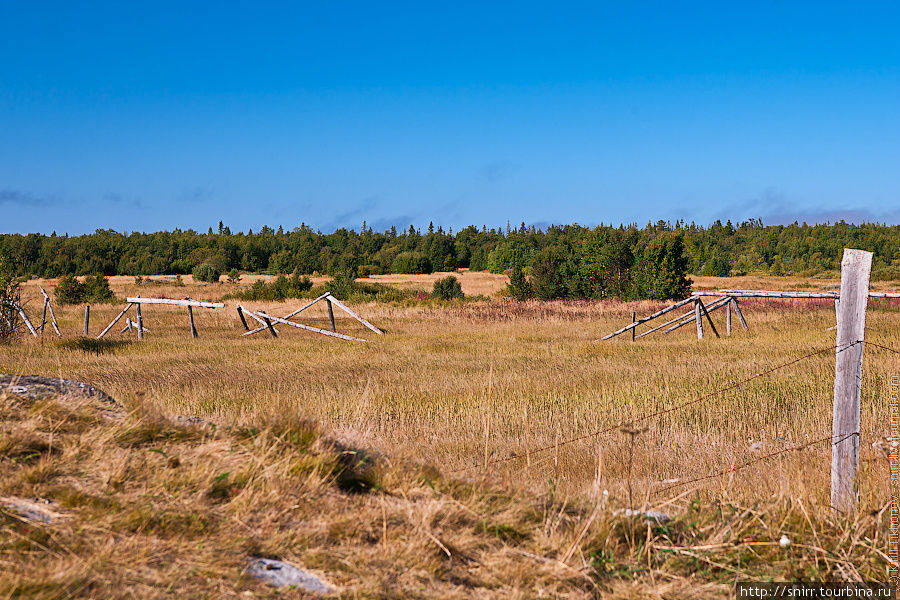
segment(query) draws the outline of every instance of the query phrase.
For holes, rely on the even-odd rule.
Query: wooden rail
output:
[[[224,303],[205,302],[188,299],[177,300],[179,299],[157,298],[127,297],[126,301],[131,303],[140,304],[161,304],[193,307],[214,308],[220,308],[225,306]]]

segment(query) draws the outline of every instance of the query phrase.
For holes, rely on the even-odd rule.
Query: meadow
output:
[[[245,338],[231,299],[224,309],[194,311],[200,338],[191,340],[184,308],[144,306],[145,340],[119,333],[124,320],[100,343],[82,340],[83,306],[55,307],[63,338],[51,333],[0,347],[0,372],[58,377],[88,382],[122,403],[122,419],[98,419],[84,401],[56,400],[26,406],[6,395],[0,496],[47,498],[72,515],[59,526],[27,526],[6,514],[1,552],[0,596],[15,597],[181,597],[279,595],[242,573],[242,558],[252,553],[294,561],[324,573],[344,597],[728,597],[736,580],[833,579],[886,580],[888,473],[884,442],[888,434],[888,398],[900,372],[900,355],[874,346],[866,348],[863,371],[860,512],[848,516],[829,508],[830,444],[820,443],[758,461],[766,455],[830,436],[834,365],[834,305],[830,300],[746,300],[741,306],[751,329],[724,336],[723,312],[712,313],[722,337],[697,340],[693,326],[631,342],[629,335],[599,343],[599,338],[665,303],[602,301],[513,302],[499,297],[505,276],[458,272],[465,294],[490,296],[491,300],[353,305],[353,309],[386,332],[378,337],[338,311],[336,330],[371,341],[354,344],[280,326],[277,340],[263,333]],[[172,277],[139,287],[131,276],[110,279],[117,297],[136,295],[215,300],[257,279],[249,274],[238,284],[172,284]],[[749,277],[723,279],[698,277],[693,288],[836,289],[838,280]],[[867,340],[900,350],[899,303],[872,299],[867,320]],[[388,285],[427,290],[437,275],[371,277]],[[122,309],[122,302],[91,306],[92,337]],[[53,281],[29,280],[22,289],[32,320],[40,310],[38,284],[51,291]],[[25,460],[12,460],[27,442],[48,437],[64,440],[58,452],[41,446]],[[305,303],[293,300],[281,303],[243,302],[246,307],[284,315]],[[325,308],[317,304],[298,321],[327,329]],[[622,512],[629,508],[665,512],[672,520],[664,523]],[[364,458],[365,468],[346,462],[347,451]],[[617,426],[659,411],[669,412],[621,428]],[[755,374],[807,357],[758,378]]]

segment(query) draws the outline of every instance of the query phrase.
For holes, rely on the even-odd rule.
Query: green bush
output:
[[[191,266],[189,262],[183,259],[179,259],[172,262],[169,268],[169,273],[181,275],[191,273]]]
[[[332,280],[325,284],[325,288],[328,292],[340,299],[348,299],[355,290],[355,275],[349,271],[342,271],[335,276]]]
[[[80,282],[73,274],[61,276],[56,286],[54,292],[57,302],[62,305],[73,304],[79,304],[86,301],[86,294],[85,285]]]
[[[202,263],[195,267],[192,272],[193,277],[195,281],[200,281],[212,283],[218,283],[222,272],[216,267],[209,263]]]
[[[91,302],[106,302],[116,299],[109,286],[109,281],[107,277],[98,273],[97,275],[89,275],[84,279],[85,300]]]
[[[61,304],[76,304],[94,302],[107,302],[114,301],[115,297],[109,286],[108,278],[100,274],[95,275],[88,275],[82,283],[73,275],[66,275],[60,278],[54,290],[57,302]]]
[[[420,252],[414,252],[409,251],[399,253],[393,261],[391,269],[393,273],[412,274],[426,274],[432,272],[432,266],[431,262],[426,255]]]
[[[528,280],[522,268],[514,268],[510,273],[509,278],[510,280],[507,286],[506,290],[509,296],[517,300],[522,301],[532,298],[534,294],[531,284]]]
[[[245,300],[270,301],[281,301],[291,298],[299,298],[312,288],[312,282],[307,276],[301,276],[296,270],[290,278],[284,275],[279,275],[274,282],[268,284],[258,278],[247,290],[229,297],[235,297]]]
[[[227,275],[227,279],[228,283],[236,284],[236,283],[240,282],[241,277],[240,272],[236,269],[231,269]]]
[[[464,295],[460,283],[455,276],[451,275],[444,278],[436,280],[433,286],[432,297],[443,300],[463,299]]]

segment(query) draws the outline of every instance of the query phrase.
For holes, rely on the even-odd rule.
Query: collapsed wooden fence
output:
[[[699,340],[704,338],[704,317],[716,337],[721,337],[711,318],[710,313],[721,308],[726,309],[726,335],[732,335],[732,312],[736,314],[744,330],[749,329],[739,304],[738,298],[822,299],[834,299],[837,311],[841,293],[828,291],[822,292],[800,292],[760,290],[721,289],[716,291],[707,291],[695,292],[690,296],[641,319],[633,318],[631,323],[605,336],[600,340],[607,340],[632,330],[632,340],[639,339],[665,328],[664,334],[668,334],[688,324],[695,323]],[[680,315],[635,336],[637,327],[689,304],[693,304],[691,309]],[[876,298],[900,298],[900,293],[886,292],[869,292],[867,297]],[[708,304],[704,304],[702,297],[714,297],[713,301]]]
[[[326,292],[302,307],[282,317],[276,317],[261,310],[254,312],[240,305],[237,306],[237,312],[242,324],[246,331],[243,335],[248,336],[267,330],[272,337],[277,337],[278,333],[272,322],[291,326],[315,333],[350,341],[368,342],[367,340],[336,332],[333,306],[336,306],[377,334],[382,335],[383,331],[370,323],[329,293]],[[331,331],[288,320],[311,307],[321,301],[326,302]],[[244,316],[245,314],[256,320],[261,325],[251,330]]]

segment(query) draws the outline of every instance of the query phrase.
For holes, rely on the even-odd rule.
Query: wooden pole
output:
[[[250,329],[243,314],[242,307],[238,305],[237,310],[238,314],[245,331],[249,331]]]
[[[277,337],[277,334],[271,321],[269,317],[265,311],[258,311],[261,316],[263,321],[273,337]]]
[[[326,298],[327,308],[331,329],[332,332],[336,332],[335,320],[334,316],[332,303],[330,299]]]
[[[831,481],[831,505],[841,511],[854,511],[858,503],[857,475],[859,460],[861,379],[865,329],[865,318],[872,259],[872,253],[853,249],[845,249],[841,265],[841,285],[837,332],[836,365],[834,388],[832,462]]]
[[[258,311],[259,315],[255,315],[250,311],[245,308],[244,311],[255,319],[260,320],[265,317],[267,322],[270,320],[279,323],[291,326],[313,332],[350,341],[368,342],[367,340],[350,336],[343,334],[322,329],[294,322],[281,318],[265,314],[263,311]],[[241,334],[245,336],[250,335],[254,332],[251,331]]]
[[[195,326],[194,321],[194,317],[193,313],[192,306],[188,305],[188,310],[190,326],[191,334],[193,338],[198,338],[198,333]]]
[[[43,334],[45,326],[47,322],[47,306],[49,301],[46,297],[45,299],[43,307],[42,321],[41,325],[39,329],[42,335]]]
[[[744,330],[750,330],[744,318],[740,309],[738,301],[736,298],[732,298],[732,305],[737,316]]]
[[[688,324],[695,322],[696,318],[696,314],[694,310],[691,310],[690,312],[684,315],[682,320],[673,326],[664,331],[664,334],[668,334]],[[726,304],[725,300],[709,304],[705,307],[710,313],[720,308]]]
[[[633,343],[635,341],[636,329],[637,328],[633,327],[631,329],[631,337]],[[632,310],[632,323],[636,323],[636,312]]]
[[[50,315],[51,319],[51,323],[57,335],[61,337],[61,333],[58,326],[49,296],[41,286],[41,291],[45,298]]]
[[[327,298],[332,303],[340,308],[368,328],[379,335],[383,335],[384,332],[363,318],[332,295],[330,293]]]
[[[137,329],[138,339],[143,340],[144,331],[143,326],[143,322],[141,309],[141,305],[139,302],[136,306],[136,314],[137,324],[136,322]]]
[[[695,313],[693,308],[685,313],[664,323],[642,333],[637,336],[637,340],[658,330],[671,325],[674,323],[678,323],[678,325],[667,331],[665,333],[678,328],[694,320]],[[725,298],[720,298],[715,301],[707,305],[707,309],[711,312],[722,305],[727,299]],[[684,319],[688,319],[682,323]]]
[[[90,309],[90,305],[85,305],[84,328],[84,335],[87,336],[89,335],[89,325]]]
[[[625,332],[643,323],[651,320],[657,317],[667,313],[691,302],[695,301],[695,297],[689,297],[678,302],[626,326],[616,331],[601,338],[601,340],[606,340]]]
[[[726,303],[726,335],[729,336],[731,335],[732,324],[731,319],[731,303],[730,301]]]
[[[272,326],[271,322],[267,323],[262,317],[247,309],[239,305],[243,312],[251,317],[263,325],[263,329],[268,329],[272,337],[277,337],[277,330]],[[242,335],[252,335],[256,330],[251,330]],[[260,311],[261,314],[264,311]]]
[[[703,313],[706,317],[711,329],[718,339],[720,336],[714,324],[711,319],[710,315],[702,301],[698,299],[698,303]]]
[[[698,297],[694,302],[695,316],[697,335],[698,339],[701,340],[704,338],[701,310],[700,307],[700,301]]]
[[[294,316],[304,311],[323,299],[324,299],[331,295],[327,292],[326,292],[302,307],[280,318],[289,319]],[[265,325],[252,330],[247,335],[251,335],[262,331],[266,329]]]
[[[26,325],[31,333],[34,337],[38,337],[37,331],[35,329],[21,305],[17,304],[14,306],[18,312],[23,321]]]
[[[133,305],[130,301],[126,306],[112,322],[97,336],[97,339],[101,339],[121,318]]]

